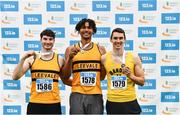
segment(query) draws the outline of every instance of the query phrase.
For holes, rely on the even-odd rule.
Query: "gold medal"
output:
[[[83,50],[80,51],[83,55],[85,51]]]

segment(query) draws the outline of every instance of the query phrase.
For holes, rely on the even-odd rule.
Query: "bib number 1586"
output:
[[[51,79],[37,79],[36,82],[36,91],[39,92],[47,92],[52,90],[53,88],[53,80]]]

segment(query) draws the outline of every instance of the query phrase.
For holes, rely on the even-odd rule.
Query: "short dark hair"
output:
[[[112,31],[110,39],[112,39],[113,34],[114,32],[123,33],[125,41],[126,39],[125,31],[121,28],[114,28],[116,29],[112,29],[114,30]]]
[[[41,39],[44,35],[49,36],[55,38],[55,32],[53,32],[53,31],[49,29],[44,29],[46,30],[43,30],[40,34]]]
[[[81,27],[84,26],[85,23],[88,22],[90,27],[92,27],[93,31],[93,34],[96,33],[97,30],[95,21],[91,19],[89,19],[83,18],[83,19],[79,21],[76,25],[75,30],[79,32],[80,32]]]

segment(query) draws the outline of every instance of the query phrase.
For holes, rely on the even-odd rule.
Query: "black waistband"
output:
[[[31,73],[41,72],[48,73],[54,73],[59,74],[60,72],[59,71],[49,70],[31,70]]]
[[[53,82],[58,82],[60,80],[53,79]],[[36,81],[36,78],[32,78],[32,81]]]
[[[78,70],[73,70],[73,73],[78,72],[93,72],[91,71],[96,72],[100,72],[102,70],[100,69],[76,69]]]
[[[75,64],[84,63],[96,63],[100,64],[102,62],[99,60],[83,60],[79,61],[75,61],[74,60],[73,65]]]

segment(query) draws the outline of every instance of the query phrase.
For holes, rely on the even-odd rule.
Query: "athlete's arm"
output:
[[[71,77],[72,65],[72,60],[74,56],[78,53],[80,49],[77,48],[73,46],[71,46],[67,48],[65,54],[65,63],[63,67],[62,68],[62,75],[64,78],[65,79],[69,79],[70,75]]]
[[[105,54],[101,56],[101,63],[103,68],[102,68],[101,72],[105,74],[104,78],[101,78],[101,80],[104,80],[106,75],[106,71],[104,66],[106,58],[106,55]]]
[[[62,82],[67,85],[70,86],[72,86],[72,79],[71,78],[67,79],[61,78]]]
[[[104,66],[101,60],[101,70],[100,79],[103,80],[104,80],[106,75],[106,71]],[[106,52],[105,48],[102,46],[98,45],[101,55],[104,55]]]
[[[126,73],[129,78],[135,83],[139,85],[143,86],[145,81],[144,72],[142,68],[142,64],[140,59],[138,55],[136,54],[134,54],[134,57],[133,55],[135,64],[134,70],[134,74],[127,69],[129,68],[126,69]]]
[[[17,80],[21,78],[27,71],[30,67],[30,64],[32,64],[33,58],[33,57],[35,54],[35,52],[34,51],[30,51],[28,52],[23,56],[18,64],[15,68],[13,72],[12,78],[14,79],[12,80]]]
[[[63,67],[65,62],[63,58],[60,56],[58,56],[58,62],[61,69],[60,72],[60,77],[63,83],[69,86],[72,86],[72,79],[68,78],[70,79],[66,79],[63,77],[66,77],[62,75],[62,67]]]

